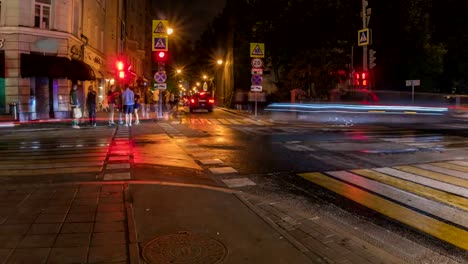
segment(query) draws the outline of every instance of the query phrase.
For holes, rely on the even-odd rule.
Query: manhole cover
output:
[[[143,249],[143,257],[147,263],[175,263],[206,264],[219,263],[224,260],[227,253],[226,247],[219,241],[208,236],[185,233],[178,234],[172,234],[156,238],[145,245]]]

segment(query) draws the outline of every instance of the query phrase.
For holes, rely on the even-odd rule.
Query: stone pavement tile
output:
[[[108,212],[123,211],[125,210],[124,205],[121,203],[110,203],[106,204],[99,204],[98,208],[97,209],[98,212]]]
[[[0,216],[0,226],[2,223],[3,225],[6,220],[7,220],[8,216],[6,215],[2,216],[1,214]]]
[[[72,247],[68,248],[53,248],[50,253],[47,264],[58,264],[79,263],[86,263],[87,261],[88,251],[88,247]]]
[[[38,215],[39,214],[13,214],[15,215],[11,215],[6,219],[5,224],[30,224],[34,222],[37,219]]]
[[[29,235],[25,236],[23,240],[19,243],[17,247],[20,248],[48,248],[53,246],[55,240],[56,234],[44,234],[42,235]]]
[[[91,233],[75,233],[73,234],[59,234],[56,239],[54,247],[62,247],[60,248],[69,247],[80,247],[89,246],[90,243]]]
[[[70,207],[65,205],[61,205],[57,206],[48,206],[48,207],[43,209],[43,213],[46,214],[66,214],[69,210]]]
[[[75,199],[96,199],[98,198],[100,193],[99,191],[94,191],[96,192],[80,192],[76,195]]]
[[[62,205],[68,206],[72,203],[73,199],[71,198],[65,198],[67,199],[63,198],[65,199],[54,199],[50,200],[49,205],[53,206],[57,206]]]
[[[13,249],[0,249],[0,263],[5,263],[6,260],[13,251]]]
[[[19,234],[12,235],[14,234],[9,234],[7,235],[0,235],[0,248],[15,248],[19,242],[23,239],[23,235],[17,235]]]
[[[73,206],[78,205],[85,205],[92,206],[97,204],[98,203],[98,199],[96,198],[85,198],[83,199],[77,199],[73,200]]]
[[[96,211],[97,205],[73,205],[70,207],[69,214],[86,213],[93,213]]]
[[[117,221],[119,222],[96,222],[94,226],[94,232],[121,232],[126,230],[125,227],[125,222],[121,221]]]
[[[107,245],[105,246],[94,246],[90,247],[89,252],[88,263],[99,263],[103,262],[107,263],[121,261],[126,261],[127,259],[127,246],[125,245]]]
[[[95,214],[93,213],[79,213],[75,214],[69,214],[66,219],[65,222],[94,222],[95,218]]]
[[[35,224],[31,225],[30,230],[29,228],[28,234],[34,235],[47,234],[55,234],[59,233],[62,223],[51,223],[49,224]]]
[[[123,191],[123,185],[119,184],[114,184],[116,185],[106,185],[102,186],[101,191],[102,192],[119,192]]]
[[[9,194],[3,199],[2,200],[2,201],[7,202],[20,202],[24,200],[28,197],[28,194]]]
[[[126,244],[126,233],[124,232],[106,232],[102,233],[94,233],[92,234],[91,245],[94,246],[99,246],[115,244]]]
[[[66,214],[40,214],[35,221],[35,223],[60,223],[64,221]]]
[[[90,193],[99,192],[101,190],[101,186],[99,185],[81,185],[79,188],[78,193]]]
[[[123,196],[107,197],[103,197],[101,196],[99,203],[102,204],[108,204],[119,203],[123,203]]]
[[[91,223],[64,223],[60,232],[61,233],[91,233],[93,230],[93,226],[94,224],[90,222]]]
[[[14,234],[19,235],[26,234],[30,226],[29,224],[4,224],[0,225],[0,236],[8,235],[12,235]]]
[[[50,251],[50,248],[17,248],[8,259],[9,260],[5,263],[7,264],[28,263],[46,263],[47,258]]]
[[[96,222],[112,222],[121,221],[125,220],[125,213],[123,212],[98,212],[96,218]]]
[[[306,233],[299,229],[295,229],[293,230],[288,232],[288,234],[289,234],[295,238],[295,239],[299,241],[303,241],[305,239],[310,238],[310,235],[307,233]]]

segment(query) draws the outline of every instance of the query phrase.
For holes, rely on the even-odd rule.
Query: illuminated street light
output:
[[[171,28],[167,28],[167,34],[170,35],[173,33],[173,29]]]
[[[181,72],[181,69],[177,69],[176,72],[178,74],[182,73]]]
[[[205,75],[203,75],[203,79],[206,80],[207,78],[207,76]]]
[[[218,65],[220,65],[224,62],[223,61],[222,59],[218,59],[217,62]]]

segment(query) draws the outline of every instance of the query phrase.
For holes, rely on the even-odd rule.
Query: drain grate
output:
[[[143,258],[148,263],[154,264],[158,263],[191,264],[210,264],[221,263],[224,259],[227,253],[227,250],[224,244],[213,238],[207,236],[184,232],[177,234],[172,234],[156,238],[145,245],[143,249]]]

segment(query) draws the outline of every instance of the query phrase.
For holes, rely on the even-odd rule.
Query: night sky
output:
[[[226,3],[226,0],[161,0],[157,1],[153,1],[153,7],[158,17],[154,19],[168,19],[170,24],[174,29],[179,38],[186,38],[191,40],[194,42],[199,39],[200,34],[206,29],[208,24],[221,12]]]

